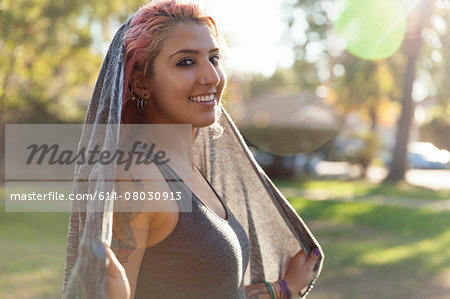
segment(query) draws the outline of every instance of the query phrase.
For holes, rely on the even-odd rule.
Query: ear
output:
[[[150,86],[148,78],[144,78],[140,77],[142,78],[136,78],[133,80],[132,87],[133,92],[141,98],[149,100],[151,96],[150,87],[148,86]]]

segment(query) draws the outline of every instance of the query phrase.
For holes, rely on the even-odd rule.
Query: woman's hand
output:
[[[283,279],[287,284],[292,294],[300,292],[303,288],[307,286],[314,277],[314,273],[313,269],[315,265],[319,258],[320,252],[318,249],[313,249],[310,253],[309,257],[306,256],[304,251],[300,250],[291,260],[288,267],[287,271]]]
[[[109,263],[108,272],[107,291],[107,295],[109,299],[130,299],[131,295],[131,291],[130,286],[125,270],[113,252],[110,247],[104,244],[105,249]]]

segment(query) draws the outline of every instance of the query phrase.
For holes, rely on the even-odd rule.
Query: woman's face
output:
[[[154,62],[154,75],[143,80],[141,88],[147,89],[150,95],[144,116],[144,122],[149,123],[192,124],[193,127],[201,127],[208,126],[214,123],[218,114],[219,104],[226,82],[226,76],[221,66],[218,43],[206,25],[200,25],[192,23],[183,23],[176,26]]]

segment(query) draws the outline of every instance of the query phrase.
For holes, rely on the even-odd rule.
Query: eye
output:
[[[190,58],[182,58],[182,59],[178,61],[176,65],[179,66],[186,66],[193,65],[194,63],[194,61]]]
[[[210,58],[211,63],[215,65],[218,65],[220,63],[221,59],[220,55],[218,54],[215,55]]]

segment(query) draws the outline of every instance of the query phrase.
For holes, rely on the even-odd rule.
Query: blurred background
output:
[[[227,0],[199,0],[215,19],[227,42],[228,50],[225,67],[229,80],[223,103],[237,124],[257,160],[307,223],[323,247],[326,257],[322,275],[308,298],[314,299],[367,298],[450,298],[450,92],[448,76],[450,69],[450,0]],[[0,0],[0,13],[0,178],[4,179],[4,123],[82,123],[101,63],[116,29],[144,2],[136,0],[77,1],[59,0]],[[60,298],[68,219],[68,213],[5,213],[1,191],[0,221],[0,298]]]

